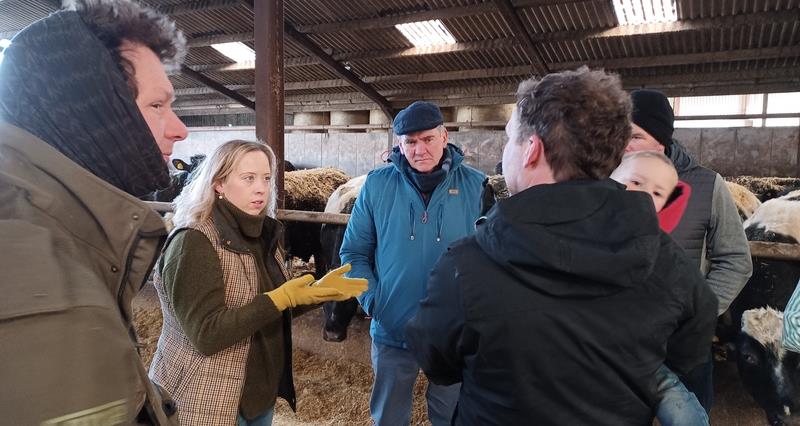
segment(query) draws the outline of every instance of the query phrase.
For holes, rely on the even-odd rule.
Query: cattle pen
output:
[[[426,405],[427,375],[417,368],[409,421],[386,421],[373,412],[370,393],[387,369],[379,353],[384,335],[420,354],[407,323],[426,324],[425,338],[437,344],[458,344],[464,387],[456,424],[666,424],[670,421],[644,419],[659,400],[649,379],[657,365],[685,371],[681,358],[704,361],[683,379],[708,410],[708,424],[731,426],[800,426],[800,352],[783,345],[795,327],[789,298],[800,291],[800,0],[0,0],[0,229],[5,290],[0,309],[0,365],[9,366],[0,407],[5,424],[46,424],[73,417],[79,421],[119,411],[109,384],[136,375],[150,392],[140,418],[160,410],[142,366],[170,372],[169,380],[152,379],[172,394],[183,423],[233,423],[191,420],[195,399],[209,410],[256,414],[272,402],[272,379],[281,373],[280,394],[292,380],[297,394],[274,404],[274,426],[303,426],[395,424],[431,425]],[[655,211],[609,209],[630,196],[616,192],[602,200],[597,190],[528,203],[522,185],[607,179],[608,173],[588,170],[601,156],[609,169],[623,142],[631,150],[663,151],[681,183]],[[344,300],[289,310],[269,295],[294,293],[290,282],[314,277],[298,294],[326,290],[332,270],[351,268],[346,279],[367,278],[366,292]],[[585,68],[606,76],[562,95],[563,104],[547,102],[548,85]],[[457,322],[417,312],[453,304],[463,339],[450,338],[443,329]],[[266,156],[235,153],[227,167],[216,167],[229,143],[257,146]],[[407,110],[421,100],[437,108],[411,120]],[[434,119],[438,132],[427,140],[412,134]],[[233,344],[208,356],[206,336]],[[502,419],[502,410],[520,403],[516,420]],[[639,407],[642,422],[615,420]],[[246,187],[266,190],[248,198],[233,191]],[[197,224],[193,196],[206,204]],[[104,405],[91,409],[81,400],[97,396]],[[253,382],[271,388],[251,399]],[[191,388],[212,383],[216,392],[191,392]],[[51,386],[70,378],[70,394]],[[203,227],[219,261],[197,233]],[[482,421],[467,421],[470,410],[482,411]],[[463,349],[474,334],[478,350]],[[168,362],[164,354],[197,361]],[[498,383],[482,400],[485,384]],[[358,293],[341,289],[337,300]],[[402,182],[381,181],[390,172]],[[580,296],[567,286],[580,281]],[[551,86],[555,94],[572,82]],[[455,287],[437,285],[440,276]],[[240,315],[254,321],[227,321]]]
[[[796,261],[800,262],[800,245],[796,244],[750,241],[749,245],[751,256],[766,259]],[[278,220],[326,224],[342,225],[346,225],[351,215],[347,214],[279,209],[276,215]],[[155,210],[162,213],[167,213],[172,211],[172,204],[164,202],[146,202]]]

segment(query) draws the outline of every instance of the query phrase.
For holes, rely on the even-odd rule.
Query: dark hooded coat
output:
[[[716,314],[716,298],[678,246],[659,228],[649,195],[626,190],[610,180],[566,182],[532,187],[495,205],[474,235],[454,243],[433,270],[420,310],[406,328],[408,345],[431,381],[440,384],[462,383],[454,424],[617,425],[643,425],[651,423],[655,406],[654,379],[656,370],[664,363],[681,373],[706,360]]]

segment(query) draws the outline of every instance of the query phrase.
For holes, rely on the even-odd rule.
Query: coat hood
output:
[[[152,134],[139,109],[123,75],[108,50],[74,11],[60,11],[32,24],[18,33],[5,51],[0,70],[0,118],[36,136],[88,171],[127,193],[138,197],[168,186],[170,181],[167,168]]]
[[[700,166],[693,157],[686,149],[686,148],[674,139],[666,154],[672,162],[679,174],[683,173]]]
[[[625,190],[623,186],[611,180],[598,181],[571,181],[535,186],[497,203],[476,230],[476,240],[486,254],[526,285],[551,296],[578,297],[598,297],[615,293],[639,283],[652,273],[659,248],[659,227],[651,198],[645,193]]]

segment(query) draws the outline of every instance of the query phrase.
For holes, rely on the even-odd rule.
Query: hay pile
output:
[[[326,358],[295,349],[293,358],[294,372],[294,380],[297,394],[298,410],[295,415],[283,400],[279,399],[276,406],[275,425],[284,425],[299,422],[316,425],[342,425],[367,426],[371,424],[369,412],[369,401],[372,379],[372,371],[370,366],[345,360]],[[427,421],[427,413],[425,399],[426,379],[421,374],[414,388],[411,425],[431,424]]]
[[[726,177],[725,180],[736,183],[745,187],[750,191],[762,202],[778,197],[788,192],[796,189],[800,189],[800,179],[796,178],[766,177],[742,176],[736,176],[734,177]]]
[[[148,282],[132,302],[134,327],[140,346],[139,353],[146,368],[149,369],[157,344],[160,335],[163,319],[157,294],[151,282]]]
[[[730,192],[738,211],[740,217],[743,222],[753,215],[754,212],[761,204],[760,200],[751,192],[745,187],[734,182],[727,181],[726,184]]]
[[[285,173],[285,188],[286,194],[285,205],[287,209],[322,212],[331,194],[341,185],[351,179],[347,174],[337,168],[315,168],[317,169],[300,170]]]

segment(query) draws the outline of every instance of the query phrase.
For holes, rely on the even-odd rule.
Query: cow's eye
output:
[[[756,365],[758,362],[758,357],[752,354],[746,353],[744,355],[743,353],[743,358],[746,363],[752,365]]]

